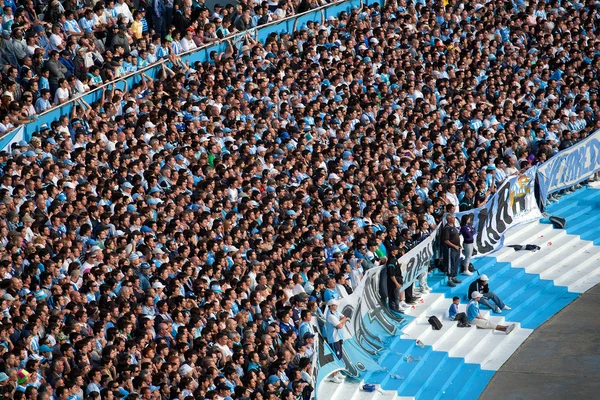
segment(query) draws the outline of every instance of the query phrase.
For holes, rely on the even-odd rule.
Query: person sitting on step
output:
[[[494,292],[490,291],[488,283],[489,283],[489,279],[486,274],[482,274],[478,279],[472,282],[469,286],[469,294],[475,291],[480,292],[482,296],[480,303],[488,307],[493,310],[497,313],[501,313],[503,309],[504,310],[511,310],[511,308],[502,301]]]
[[[458,296],[454,296],[452,304],[451,304],[449,309],[448,314],[450,320],[454,320],[456,316],[459,312],[460,299]]]
[[[473,291],[471,295],[472,300],[468,303],[467,310],[467,319],[469,324],[474,325],[482,329],[491,329],[506,332],[504,333],[509,334],[515,329],[515,323],[507,326],[501,325],[496,324],[491,321],[486,319],[480,314],[479,303],[482,298],[483,298],[481,293],[477,291]]]

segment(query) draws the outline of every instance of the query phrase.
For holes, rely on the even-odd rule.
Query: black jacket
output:
[[[477,279],[470,284],[469,287],[467,297],[468,295],[468,299],[471,299],[471,294],[475,291],[477,291],[481,293],[481,294],[485,294],[489,292],[489,285],[485,285],[482,283],[484,282],[479,279]]]

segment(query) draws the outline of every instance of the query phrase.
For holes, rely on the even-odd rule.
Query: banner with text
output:
[[[326,377],[335,372],[344,369],[344,363],[340,360],[336,358],[331,348],[327,343],[325,335],[325,320],[323,316],[313,317],[311,323],[312,329],[315,335],[314,353],[312,363],[312,375],[315,383],[312,397],[316,399],[318,396],[318,390],[321,383]]]
[[[548,195],[557,191],[568,188],[587,179],[600,170],[600,129],[584,140],[560,152],[538,167],[538,178],[540,185],[540,196],[544,202]]]
[[[502,184],[495,195],[491,197],[485,205],[479,208],[455,214],[458,223],[464,215],[470,215],[472,223],[475,228],[474,256],[481,256],[492,252],[502,245],[504,234],[509,228],[520,223],[529,221],[542,217],[535,196],[536,167],[528,169],[524,174],[511,176]]]
[[[338,310],[350,319],[347,325],[346,338],[343,344],[343,359],[340,364],[334,355],[320,350],[317,359],[317,386],[326,376],[334,371],[342,369],[349,375],[359,379],[365,372],[376,372],[389,373],[380,367],[376,361],[383,352],[388,349],[391,341],[401,334],[401,330],[413,317],[391,311],[385,303],[380,294],[380,273],[384,266],[368,270],[359,284],[350,296],[340,299]],[[403,289],[414,283],[421,274],[427,272],[433,255],[433,245],[438,231],[436,231],[410,251],[399,260],[403,273],[405,283]],[[321,347],[329,347],[322,340],[322,335],[319,341]],[[321,334],[325,329],[320,329]]]

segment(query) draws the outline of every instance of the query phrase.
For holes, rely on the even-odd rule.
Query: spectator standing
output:
[[[454,287],[456,283],[462,283],[457,277],[460,259],[460,252],[461,248],[460,241],[460,233],[455,224],[455,216],[449,213],[446,217],[446,224],[442,229],[441,238],[442,250],[442,254],[445,270],[448,277],[448,286]]]
[[[327,311],[325,315],[326,321],[326,327],[327,339],[329,344],[333,350],[335,355],[339,360],[343,360],[343,342],[345,338],[345,325],[348,321],[347,317],[339,312],[338,309],[339,304],[337,299],[332,299],[327,302]],[[343,379],[341,374],[335,373],[331,378],[332,382],[340,383]]]
[[[387,291],[389,298],[389,308],[394,311],[401,312],[405,311],[408,306],[404,301],[404,296],[401,290],[403,282],[401,267],[399,263],[399,249],[396,245],[389,246],[389,253],[386,265],[387,285]]]
[[[52,50],[50,53],[49,58],[45,63],[44,67],[49,73],[48,79],[49,87],[51,93],[53,96],[59,87],[59,81],[65,78],[68,71],[64,64],[60,62],[60,53],[56,50]]]
[[[463,238],[462,246],[463,250],[462,269],[462,273],[467,276],[471,276],[472,272],[470,271],[471,265],[470,261],[473,254],[474,245],[475,229],[472,223],[471,219],[471,215],[466,214],[461,217],[461,222],[460,233]]]

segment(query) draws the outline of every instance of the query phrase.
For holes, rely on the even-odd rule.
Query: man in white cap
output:
[[[469,324],[474,325],[482,329],[492,329],[505,332],[506,334],[510,334],[515,328],[515,324],[507,325],[509,326],[498,325],[482,317],[480,313],[479,306],[479,302],[482,297],[481,293],[477,291],[473,291],[471,295],[472,300],[468,303],[467,310],[467,319]]]
[[[488,286],[489,279],[486,274],[482,274],[479,278],[470,284],[468,292],[470,294],[476,291],[482,294],[482,297],[480,303],[488,307],[493,310],[497,313],[501,313],[503,309],[504,310],[511,310],[511,308],[507,305],[493,292],[489,290],[489,284]]]
[[[337,358],[341,360],[343,356],[343,341],[345,337],[345,325],[348,320],[346,316],[341,314],[338,310],[339,302],[337,299],[332,299],[327,302],[328,309],[326,313],[326,332],[327,340],[334,352]],[[329,380],[336,383],[341,383],[343,379],[340,374],[334,374]]]

